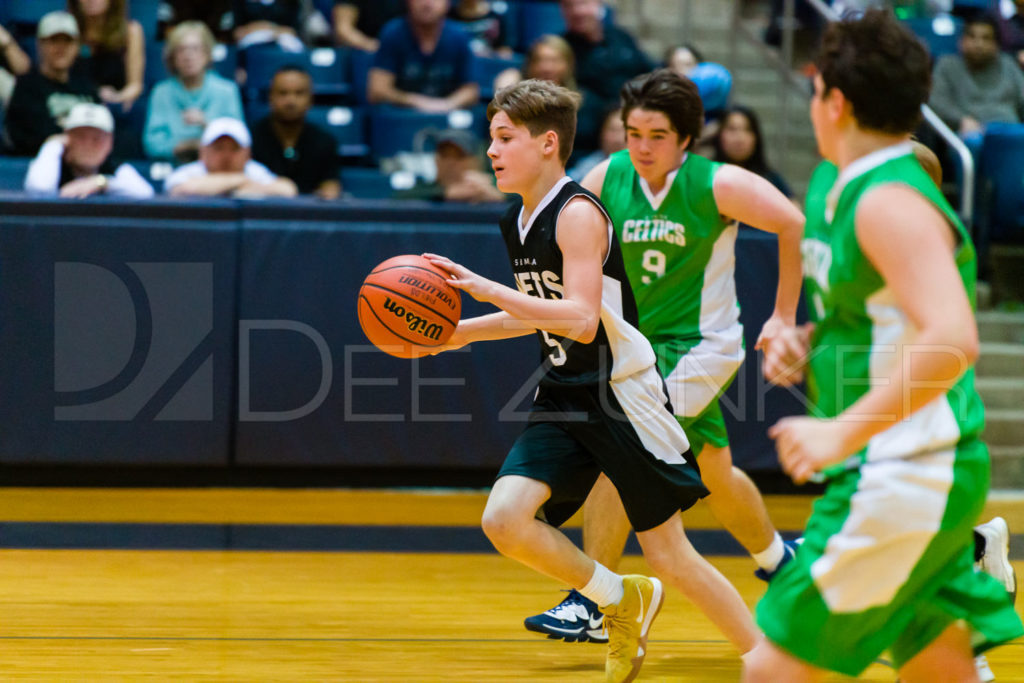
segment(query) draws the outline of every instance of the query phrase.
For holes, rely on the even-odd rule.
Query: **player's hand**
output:
[[[849,455],[844,447],[841,425],[838,421],[828,421],[807,417],[788,417],[779,421],[768,430],[768,436],[774,440],[780,463],[787,474],[798,484],[803,484],[816,473],[831,465],[841,462]]]
[[[422,256],[434,265],[449,274],[448,283],[453,286],[466,292],[479,301],[488,302],[496,283],[475,273],[467,268],[450,260],[446,257],[425,252]]]
[[[814,328],[813,322],[800,326],[785,325],[774,329],[770,335],[763,331],[756,348],[763,350],[763,374],[768,381],[779,386],[790,386],[803,382],[809,349],[810,336]]]

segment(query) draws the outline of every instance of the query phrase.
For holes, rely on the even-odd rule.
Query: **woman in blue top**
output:
[[[204,23],[196,21],[186,21],[174,28],[168,36],[164,50],[164,59],[171,76],[155,85],[151,93],[143,141],[147,156],[153,159],[180,161],[193,161],[198,157],[199,139],[207,122],[220,117],[228,117],[244,120],[240,93],[235,83],[209,71],[215,39]]]

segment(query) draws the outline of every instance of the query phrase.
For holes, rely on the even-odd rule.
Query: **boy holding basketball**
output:
[[[450,346],[538,333],[544,369],[529,421],[505,460],[488,500],[482,528],[500,552],[573,587],[602,607],[609,636],[606,681],[632,681],[644,660],[648,632],[664,597],[659,579],[637,575],[619,576],[582,553],[558,528],[581,506],[600,472],[606,474],[618,490],[649,564],[693,601],[743,653],[750,651],[761,637],[736,589],[694,550],[685,536],[679,512],[706,494],[683,431],[673,417],[651,345],[637,330],[637,310],[610,220],[599,200],[565,175],[565,162],[572,150],[579,96],[549,82],[527,80],[498,92],[488,109],[492,141],[488,151],[500,190],[520,196],[500,222],[516,280],[516,290],[484,278],[441,256],[426,257],[451,275],[449,282],[477,299],[495,304],[502,311],[460,322]]]

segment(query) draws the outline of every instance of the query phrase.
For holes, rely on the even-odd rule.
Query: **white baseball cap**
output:
[[[75,128],[90,127],[98,129],[107,133],[114,133],[114,121],[111,113],[104,105],[91,103],[80,103],[73,106],[64,121],[64,130],[68,131]]]
[[[229,117],[222,117],[213,120],[208,124],[203,132],[201,139],[201,145],[205,146],[209,145],[219,138],[224,136],[228,136],[237,142],[242,148],[249,148],[251,145],[251,137],[247,128],[243,122],[237,119]]]
[[[80,34],[78,25],[73,15],[65,11],[53,11],[44,15],[39,22],[37,28],[37,38],[43,39],[62,34],[70,36],[74,38],[78,38]]]

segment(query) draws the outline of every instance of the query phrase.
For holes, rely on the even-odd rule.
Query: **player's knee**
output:
[[[518,521],[518,515],[508,508],[503,506],[488,506],[485,510],[481,522],[482,530],[497,550],[503,553],[508,549],[516,544],[520,529]]]

